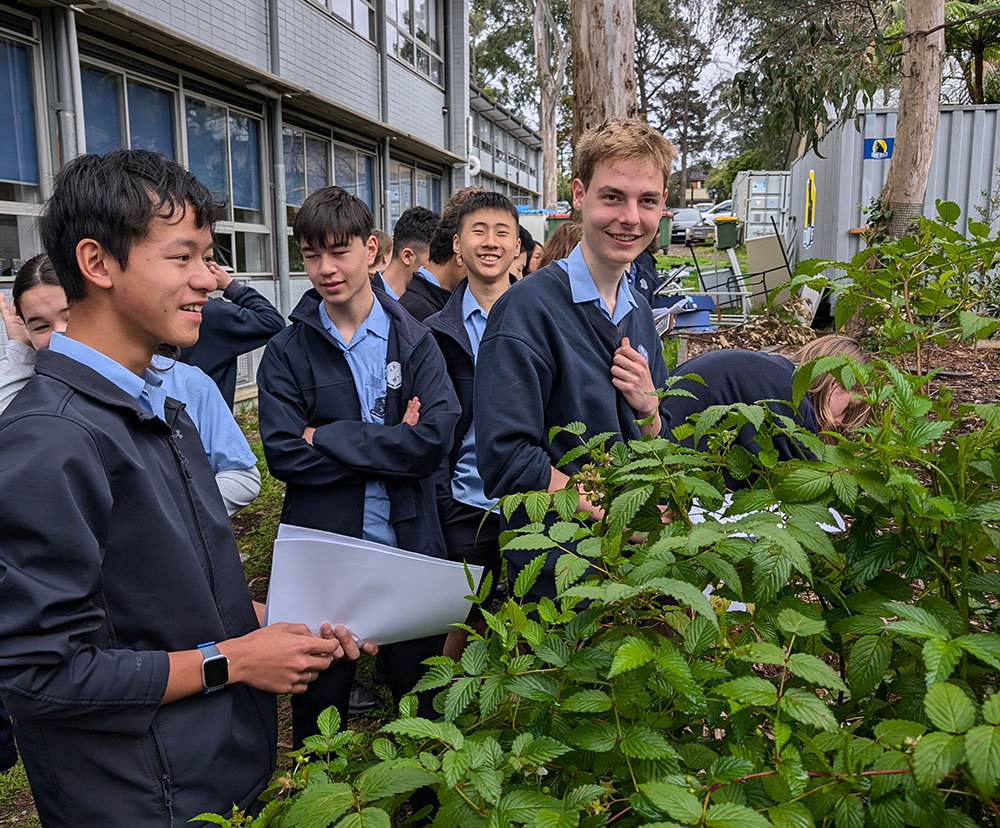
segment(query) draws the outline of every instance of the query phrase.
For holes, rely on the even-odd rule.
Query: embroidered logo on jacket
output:
[[[386,364],[386,383],[388,388],[393,389],[397,389],[401,387],[402,381],[402,375],[401,366],[398,361],[393,361]]]
[[[636,349],[641,356],[648,362],[649,360],[649,355],[647,350],[644,345],[640,343]]]

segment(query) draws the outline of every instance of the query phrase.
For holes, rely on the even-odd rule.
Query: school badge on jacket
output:
[[[647,350],[644,345],[640,343],[636,349],[641,356],[648,362],[649,360],[649,355]]]
[[[386,364],[386,384],[389,389],[400,389],[402,382],[402,375],[401,366],[398,361],[393,361]]]

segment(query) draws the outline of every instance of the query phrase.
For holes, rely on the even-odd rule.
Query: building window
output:
[[[176,159],[175,122],[175,95],[173,91],[138,80],[119,71],[83,64],[81,68],[81,81],[84,104],[86,150],[90,153],[103,154],[113,150],[127,148],[152,150]]]
[[[478,121],[478,129],[479,143],[484,152],[492,154],[493,150],[491,135],[492,129],[492,125],[490,121],[484,117],[479,116]]]
[[[288,225],[291,226],[298,209],[311,192],[330,184],[330,164],[331,142],[296,129],[285,127],[283,131],[283,148],[285,172],[286,200],[288,207]]]
[[[374,156],[349,146],[337,143],[334,148],[334,185],[341,187],[365,202],[374,213]]]
[[[261,142],[262,123],[260,119],[231,109],[225,105],[187,96],[185,102],[188,167],[209,189],[215,198],[226,204],[225,218],[216,225],[216,258],[225,267],[240,275],[270,275],[272,271],[270,248],[270,229],[267,224],[263,200]]]
[[[363,37],[373,42],[376,38],[375,8],[374,3],[367,0],[312,0],[315,4],[329,11]]]
[[[401,214],[412,206],[422,206],[439,213],[441,209],[441,178],[432,174],[392,160],[389,169],[390,217],[392,228]]]
[[[0,121],[4,126],[0,130],[0,201],[36,202],[40,200],[39,183],[40,179],[33,81],[32,48],[25,44],[0,38]]]
[[[410,65],[437,84],[443,86],[444,80],[442,21],[442,0],[387,0],[386,5],[387,22],[386,27],[386,46],[388,53]]]

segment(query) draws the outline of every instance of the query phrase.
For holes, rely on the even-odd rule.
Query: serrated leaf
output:
[[[771,823],[764,817],[756,811],[746,806],[727,802],[710,806],[706,812],[705,824],[711,828],[771,828]]]
[[[556,548],[556,543],[546,535],[539,533],[533,533],[531,534],[516,535],[501,546],[504,551],[512,550],[531,551],[546,551]]]
[[[801,467],[792,470],[778,485],[775,490],[775,494],[780,500],[792,503],[805,502],[815,500],[825,493],[831,486],[830,475],[826,472],[811,468]]]
[[[563,521],[570,521],[579,509],[580,495],[576,489],[561,489],[553,493],[552,497],[554,506],[558,514]]]
[[[726,457],[726,468],[732,478],[740,481],[745,480],[751,476],[754,467],[753,458],[749,451],[739,444],[734,444],[730,450]]]
[[[944,624],[936,617],[921,607],[893,602],[889,606],[902,620],[892,622],[888,625],[890,630],[897,632],[902,632],[921,637],[949,639],[950,635]]]
[[[926,732],[926,727],[921,724],[906,720],[884,720],[875,725],[874,732],[877,741],[884,746],[896,748],[902,746],[907,739],[917,739]]]
[[[396,747],[390,740],[383,738],[378,738],[372,741],[372,749],[375,757],[383,761],[387,761],[396,758]]]
[[[511,821],[524,824],[530,823],[536,813],[543,808],[558,809],[561,805],[559,800],[553,797],[534,790],[524,789],[514,789],[503,796],[498,807],[501,812]]]
[[[546,555],[538,555],[531,559],[517,575],[513,587],[513,593],[515,597],[522,598],[527,594],[536,581],[546,561]]]
[[[622,737],[619,747],[621,753],[632,758],[645,759],[679,758],[678,754],[665,737],[644,724],[632,724],[622,727]]]
[[[611,709],[613,704],[609,695],[603,691],[594,689],[577,691],[560,703],[560,709],[564,712],[587,713],[598,713],[605,712]]]
[[[657,589],[662,594],[667,595],[685,603],[698,614],[710,622],[717,631],[718,629],[718,618],[707,597],[694,585],[683,581],[667,578],[654,578],[649,581],[647,586]]]
[[[1000,727],[989,725],[980,725],[969,730],[965,737],[964,747],[968,767],[979,789],[987,796],[991,796],[1000,778]]]
[[[718,634],[717,627],[713,625],[702,616],[696,616],[689,624],[684,633],[684,649],[694,657],[706,651],[715,641]]]
[[[285,818],[290,824],[307,828],[325,828],[347,811],[354,803],[353,793],[350,785],[339,783],[312,783],[296,796]]]
[[[925,681],[928,688],[937,683],[948,679],[961,658],[962,648],[955,642],[934,638],[926,640],[922,649],[922,657],[927,670]]]
[[[450,660],[446,663],[440,663],[432,665],[413,688],[415,692],[422,692],[426,690],[439,688],[448,684],[454,676],[455,664]]]
[[[570,751],[570,747],[557,740],[547,736],[542,736],[533,738],[529,738],[514,754],[527,763],[537,766],[541,766]]]
[[[611,750],[617,745],[618,733],[614,725],[607,722],[589,722],[574,728],[566,737],[571,743],[582,749],[597,752],[606,752]]]
[[[749,645],[746,656],[738,656],[754,663],[771,664],[776,665],[783,664],[785,659],[785,653],[784,649],[775,644],[763,641],[758,641]]]
[[[811,828],[815,825],[812,814],[802,802],[787,802],[768,808],[768,815],[775,828]]]
[[[639,786],[641,790],[655,807],[667,813],[679,822],[685,824],[694,824],[700,821],[703,808],[702,802],[686,788],[664,782],[648,782]]]
[[[777,703],[777,690],[772,683],[762,678],[754,676],[744,676],[721,684],[715,688],[716,692],[725,697],[733,699],[743,704],[762,706],[770,706]]]
[[[549,527],[548,532],[549,536],[555,541],[560,544],[568,542],[573,538],[580,527],[577,523],[560,520]]]
[[[564,553],[557,559],[555,571],[555,578],[557,593],[562,593],[580,579],[586,572],[590,565],[586,559],[572,553]]]
[[[959,316],[959,323],[961,327],[963,339],[978,338],[986,337],[1000,326],[1000,322],[996,319],[982,316],[966,311],[960,311]]]
[[[818,658],[804,653],[793,653],[788,660],[788,669],[797,676],[813,684],[842,692],[847,692],[847,687],[834,669]]]
[[[319,715],[317,720],[317,724],[319,731],[322,736],[329,737],[337,733],[340,729],[341,719],[340,715],[336,707],[331,706],[323,710]]]
[[[752,773],[755,767],[749,760],[733,756],[722,756],[712,761],[707,770],[708,779],[713,783],[727,783]]]
[[[586,784],[574,788],[564,799],[564,804],[568,807],[573,808],[586,806],[601,798],[608,793],[608,789],[600,785],[592,784]]]
[[[850,473],[843,472],[832,474],[831,481],[832,487],[838,499],[849,509],[854,509],[859,491],[859,487],[857,482]]]
[[[964,733],[975,724],[976,713],[975,708],[967,695],[957,686],[945,683],[938,683],[929,688],[924,698],[924,708],[930,722],[940,730],[952,733]]]
[[[987,664],[1000,670],[1000,635],[988,633],[974,633],[957,638],[953,641],[967,652]]]
[[[364,771],[358,778],[357,783],[358,794],[364,802],[371,802],[401,793],[409,792],[438,781],[439,777],[420,766],[416,759],[400,759],[381,762]]]
[[[485,801],[491,805],[496,805],[502,796],[503,788],[503,777],[500,772],[492,768],[478,768],[470,771],[469,780]]]
[[[630,523],[642,505],[653,495],[654,487],[650,485],[644,485],[629,489],[615,498],[612,502],[607,515],[607,520],[610,530],[614,534],[622,533]]]
[[[864,808],[859,798],[852,794],[848,794],[837,801],[834,807],[834,817],[836,828],[863,828],[865,820]]]
[[[913,772],[918,785],[928,788],[936,785],[961,762],[964,756],[963,740],[961,736],[953,736],[947,733],[934,732],[921,737],[914,750],[913,757]]]
[[[513,514],[523,501],[524,497],[524,493],[513,493],[505,496],[501,499],[500,503],[505,520],[509,521]]]
[[[777,622],[779,627],[787,633],[799,636],[806,636],[823,633],[826,629],[826,623],[821,619],[810,618],[794,610],[785,608],[778,615]]]
[[[781,701],[781,709],[794,719],[802,723],[814,726],[824,730],[833,731],[838,729],[838,723],[827,705],[811,692],[800,688],[787,688]]]
[[[654,655],[652,646],[644,636],[630,636],[623,640],[617,649],[611,667],[608,672],[608,678],[612,678],[617,675],[644,665],[653,659]]]
[[[337,823],[336,828],[391,828],[389,816],[383,810],[376,808],[370,807],[362,810],[360,813],[356,812],[350,813]]]
[[[461,662],[464,672],[468,675],[473,676],[477,676],[482,674],[486,668],[488,660],[486,641],[475,640],[469,642],[462,654]]]
[[[534,820],[533,824],[534,828],[578,828],[580,817],[579,811],[575,810],[567,810],[545,809],[540,809],[534,816]]]
[[[983,717],[986,722],[992,724],[1000,724],[1000,693],[994,693],[985,700],[983,704],[982,711]]]
[[[847,660],[847,672],[852,699],[858,700],[870,694],[884,680],[892,649],[879,636],[864,636],[856,641],[852,647]]]
[[[461,732],[455,725],[447,722],[432,721],[419,717],[412,717],[394,721],[387,724],[381,729],[384,731],[417,739],[435,739],[457,750],[461,749],[464,743],[464,738]]]
[[[446,720],[452,721],[464,711],[475,697],[481,681],[479,677],[463,677],[458,679],[445,691],[443,714]]]
[[[903,801],[899,798],[891,795],[878,798],[871,798],[867,807],[876,828],[905,828]]]

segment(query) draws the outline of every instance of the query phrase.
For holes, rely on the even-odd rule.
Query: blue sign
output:
[[[894,144],[894,138],[878,138],[874,139],[865,139],[864,144],[864,159],[887,159],[892,157]]]

